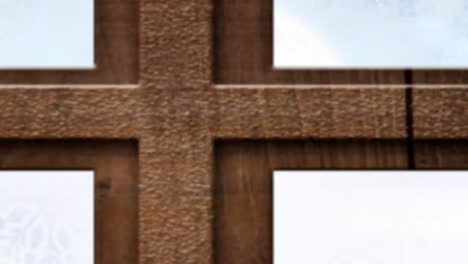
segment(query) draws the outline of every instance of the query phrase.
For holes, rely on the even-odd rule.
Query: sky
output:
[[[302,171],[274,171],[274,251],[275,264],[411,264],[438,264],[442,263],[463,264],[468,263],[468,224],[468,179],[466,171]]]
[[[94,68],[94,0],[0,0],[0,68],[26,68],[30,69],[55,68],[77,68],[90,69]]]
[[[279,68],[424,68],[462,68],[468,66],[468,0],[353,0],[274,0],[274,67]]]
[[[41,264],[45,263],[64,264],[94,264],[94,171],[0,171],[0,264]]]

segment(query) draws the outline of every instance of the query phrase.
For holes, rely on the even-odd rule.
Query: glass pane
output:
[[[352,263],[387,264],[438,264],[442,263],[463,264],[468,263],[468,173],[460,171],[292,171],[276,171],[274,175],[274,254],[275,264],[332,264]]]
[[[83,69],[94,69],[94,4],[92,0],[0,0],[0,68],[7,69],[60,69],[64,68]]]
[[[0,176],[0,263],[16,264],[25,263],[92,264],[94,257],[94,177],[93,171],[1,171]]]
[[[348,1],[330,0],[274,0],[274,67],[279,68],[459,68],[468,66],[468,0],[359,0]]]

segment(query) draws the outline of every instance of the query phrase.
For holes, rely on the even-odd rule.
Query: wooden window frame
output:
[[[214,143],[218,140],[238,138],[243,139],[334,139],[338,138],[369,139],[400,139],[409,142],[408,148],[417,148],[411,143],[416,139],[468,139],[468,97],[466,75],[431,72],[429,77],[437,80],[426,85],[409,85],[401,82],[401,78],[414,79],[416,74],[397,74],[398,85],[384,81],[390,76],[361,73],[320,73],[315,84],[298,85],[300,77],[292,83],[275,79],[268,81],[218,82],[220,71],[216,53],[228,52],[219,43],[225,36],[215,29],[224,26],[219,21],[225,2],[206,0],[138,0],[138,34],[136,47],[138,82],[130,87],[106,82],[98,78],[90,82],[75,80],[54,83],[29,81],[29,73],[8,85],[4,78],[0,78],[0,138],[19,140],[96,139],[137,140],[139,144],[138,157],[139,172],[138,217],[138,263],[183,263],[212,264],[215,252],[213,227],[214,185],[215,174]],[[424,158],[441,165],[446,152],[434,152],[439,155]],[[237,4],[249,7],[250,1],[232,0]],[[243,74],[249,69],[255,71],[255,67],[246,66],[246,70],[235,74]],[[254,12],[249,14],[253,19],[259,14]],[[249,43],[259,45],[252,38]],[[458,155],[466,150],[457,149]]]
[[[386,85],[427,85],[468,84],[468,70],[456,69],[447,69],[441,70],[425,69],[415,70],[402,68],[401,70],[395,69],[335,69],[331,70],[303,69],[273,69],[273,0],[254,0],[248,2],[244,0],[221,0],[216,2],[215,15],[214,39],[216,46],[214,57],[215,61],[215,67],[214,82],[221,85],[232,84],[236,85],[257,84],[288,85],[373,85],[377,84]]]
[[[415,142],[408,142],[404,140],[394,140],[306,139],[284,140],[273,139],[263,140],[222,140],[215,142],[215,178],[213,183],[214,211],[213,231],[214,235],[214,263],[241,264],[273,263],[273,183],[273,171],[278,170],[389,170],[468,169],[468,162],[463,154],[468,148],[468,140],[419,140]]]
[[[138,260],[138,151],[137,142],[124,140],[0,140],[0,170],[92,170],[94,174],[94,251],[95,264],[112,264],[116,263],[133,264]]]

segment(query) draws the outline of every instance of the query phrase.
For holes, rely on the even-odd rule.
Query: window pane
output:
[[[439,68],[459,68],[468,66],[468,0],[357,0],[349,1],[327,0],[274,0],[275,4],[274,23],[274,66],[278,68]]]
[[[0,176],[0,263],[14,264],[18,263],[43,263],[92,264],[94,257],[94,175],[92,171],[1,171]]]
[[[92,0],[0,0],[0,68],[7,69],[36,69],[65,68],[88,69],[94,68],[94,4]]]
[[[275,264],[326,264],[337,263],[422,264],[438,264],[442,263],[463,264],[468,262],[468,176],[467,172],[457,171],[297,171],[276,171],[274,175],[274,254]]]

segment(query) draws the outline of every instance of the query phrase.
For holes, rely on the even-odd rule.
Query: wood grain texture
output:
[[[296,89],[219,89],[214,103],[217,107],[216,126],[217,136],[226,138],[239,137],[311,137],[334,138],[358,137],[365,138],[399,138],[406,137],[406,110],[405,89],[379,87],[372,89],[346,88]]]
[[[136,142],[128,141],[102,141],[64,140],[46,141],[42,140],[28,141],[21,141],[1,140],[0,145],[0,169],[91,169],[95,171],[95,263],[102,264],[120,263],[125,264],[132,264],[137,262],[138,234],[138,152]]]
[[[215,5],[214,52],[214,82],[221,84],[405,84],[404,70],[277,70],[273,70],[273,0],[217,0]]]
[[[464,139],[452,140],[443,139],[445,140],[420,140],[415,142],[415,161],[417,169],[468,169],[468,140]]]
[[[176,136],[186,129],[202,127],[208,129],[200,131],[200,140],[208,140],[212,137],[230,138],[235,137],[320,137],[399,138],[406,137],[405,91],[401,89],[345,89],[298,90],[292,89],[229,89],[195,90],[125,89],[61,89],[57,90],[17,89],[0,90],[0,136],[29,138],[46,137],[69,137],[140,138],[148,136],[148,133],[163,132],[167,127]],[[147,132],[153,128],[157,131]]]
[[[414,122],[413,121],[414,133],[415,138],[464,138],[468,136],[468,87],[456,87],[452,88],[450,85],[439,88],[435,87],[415,87],[413,90],[413,107],[412,107]]]
[[[396,88],[373,84],[404,83],[402,72],[345,72],[293,73],[263,75],[269,47],[258,50],[260,38],[268,41],[254,16],[265,19],[263,7],[238,0],[229,1],[191,0],[140,0],[138,10],[138,33],[136,55],[129,55],[119,61],[122,67],[112,72],[112,78],[125,78],[124,65],[136,58],[138,78],[137,88],[120,89],[114,80],[65,77],[57,85],[27,86],[18,83],[53,83],[55,73],[38,76],[34,72],[24,73],[8,89],[0,88],[0,138],[13,138],[18,140],[74,138],[93,139],[133,139],[139,142],[138,260],[133,263],[148,264],[210,264],[214,262],[213,206],[215,201],[213,179],[220,180],[214,170],[213,140],[232,138],[281,139],[294,138],[367,138],[382,139],[407,137],[405,87]],[[309,162],[317,167],[352,166],[374,167],[387,165],[404,166],[401,152],[393,146],[381,147],[356,142],[331,146],[310,147],[312,154],[307,154]],[[240,35],[242,31],[229,28],[223,33],[219,29],[230,25],[223,22],[223,9],[228,5],[242,5],[247,12],[244,16],[239,8],[236,12],[241,16],[237,21],[250,35],[251,31],[262,33],[247,40],[256,52],[251,58],[253,64],[215,60],[219,54],[225,54],[230,46],[234,55],[247,44],[233,40],[229,43],[229,34]],[[323,84],[337,83],[354,85],[326,88],[319,86],[296,89],[281,83],[297,84],[305,82]],[[239,83],[262,84],[221,89],[212,83]],[[129,11],[124,7],[116,9],[116,15]],[[95,83],[110,83],[107,90]],[[226,13],[226,19],[234,20],[233,14]],[[1,74],[0,83],[6,83],[6,76]],[[368,156],[367,162],[360,159],[362,155]],[[282,159],[295,163],[285,155]],[[113,42],[116,46],[125,40]],[[239,64],[246,69],[240,72]],[[120,20],[119,27],[126,23]]]
[[[214,210],[215,214],[214,227],[214,262],[229,264],[257,264],[272,263],[272,173],[274,169],[404,169],[407,165],[406,145],[404,141],[382,141],[322,140],[284,141],[278,140],[260,141],[239,140],[235,141],[217,141],[215,152],[216,162],[214,184]]]
[[[141,84],[145,87],[168,89],[208,89],[212,81],[212,28],[213,24],[212,17],[212,12],[215,0],[140,0],[140,76]]]
[[[0,85],[5,84],[133,84],[138,82],[138,57],[138,26],[139,22],[138,15],[138,0],[100,0],[95,2],[95,54],[96,70],[0,70]]]
[[[468,70],[413,70],[413,84],[421,84],[442,85],[464,85],[468,84]]]
[[[176,86],[169,86],[163,89],[147,86],[136,89],[71,89],[66,87],[45,89],[25,88],[19,87],[10,89],[0,89],[0,138],[32,139],[75,138],[139,139],[140,190],[138,201],[138,211],[139,263],[166,263],[207,264],[213,261],[212,233],[213,199],[211,195],[214,163],[211,143],[217,138],[304,138],[309,137],[326,138],[332,136],[366,138],[402,138],[406,136],[404,90],[395,89],[381,90],[340,88],[319,90],[272,89],[206,89],[200,85],[197,89],[180,89]]]

